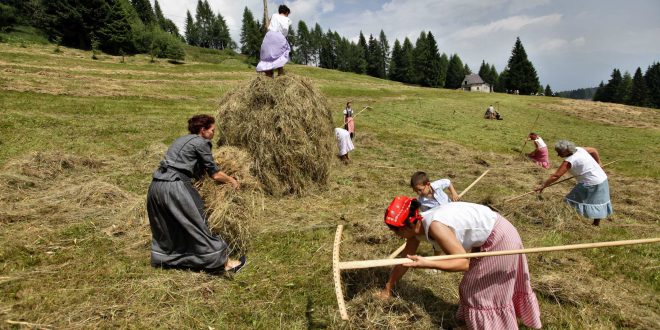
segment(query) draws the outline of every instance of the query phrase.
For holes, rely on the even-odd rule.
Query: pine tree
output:
[[[382,51],[380,47],[380,43],[370,34],[369,40],[367,46],[367,54],[366,58],[367,62],[367,74],[374,77],[385,78],[385,72],[381,69],[383,69],[382,60]]]
[[[605,85],[603,81],[601,81],[595,92],[593,97],[593,101],[598,101],[603,102],[603,100],[605,93]]]
[[[529,60],[519,37],[518,37],[512,50],[512,53],[507,65],[508,73],[506,89],[511,90],[518,90],[520,94],[528,95],[535,93],[540,89],[540,85],[537,73],[533,65]]]
[[[505,68],[499,75],[497,79],[497,81],[494,87],[494,91],[496,92],[503,93],[509,92],[506,87],[507,85],[508,76],[509,74],[507,69]]]
[[[622,100],[619,99],[620,95],[620,89],[623,78],[619,70],[615,68],[612,73],[609,81],[605,86],[601,101],[606,102],[617,103],[621,103]]]
[[[430,58],[430,52],[427,37],[426,31],[421,31],[419,37],[417,38],[413,52],[413,59],[414,75],[413,79],[411,83],[419,84],[423,86],[430,86],[430,83],[427,79],[425,73],[429,58]]]
[[[305,65],[309,64],[312,57],[312,50],[309,30],[306,24],[303,20],[300,20],[298,24],[298,29],[296,38],[298,46],[296,50],[296,62]]]
[[[656,62],[647,68],[644,76],[646,84],[648,90],[649,100],[649,106],[656,108],[660,108],[660,62]]]
[[[243,13],[242,24],[240,36],[241,48],[241,53],[255,60],[259,60],[260,50],[260,44],[262,40],[259,23],[254,18],[253,14],[246,5]]]
[[[620,101],[618,103],[624,104],[628,104],[628,102],[632,89],[632,77],[629,72],[626,71],[623,76],[622,79],[621,86],[620,84],[618,91],[617,89],[616,99]]]
[[[219,13],[218,13],[213,21],[211,31],[211,48],[223,50],[224,49],[231,49],[236,47],[230,36],[230,32],[225,20],[223,16]]]
[[[467,63],[464,66],[464,74],[467,75],[472,74],[472,70],[470,68]]]
[[[368,62],[367,56],[368,52],[368,45],[363,33],[360,30],[357,46],[358,56],[358,60],[361,64],[355,69],[362,70],[361,72],[354,71],[355,73],[359,73],[361,74],[366,73]]]
[[[199,32],[190,12],[191,11],[187,11],[185,27],[185,37],[186,41],[189,45],[198,46],[199,44]]]
[[[63,0],[51,0],[44,2],[44,14],[47,18],[44,22],[44,28],[49,36],[54,39],[58,37],[62,39],[62,44],[65,45],[83,49],[91,49],[91,37],[105,24],[111,8],[105,0],[89,0],[85,1]]]
[[[136,10],[141,20],[145,25],[149,25],[157,23],[154,11],[149,0],[131,0],[132,5]]]
[[[172,21],[164,17],[160,6],[158,0],[154,0],[154,8],[155,20],[163,31],[167,32],[179,37],[179,32],[176,24]]]
[[[403,82],[406,83],[415,83],[415,74],[413,46],[409,38],[407,36],[404,40],[402,47],[403,65],[401,69],[403,74],[404,79]]]
[[[627,104],[644,107],[648,105],[648,92],[645,80],[642,74],[641,70],[642,69],[638,67],[636,71],[632,80],[632,86],[629,99]]]
[[[207,48],[211,48],[212,40],[212,30],[215,18],[215,16],[207,0],[198,0],[196,9],[195,22],[196,28],[198,35],[198,42],[197,46]]]
[[[428,82],[428,86],[433,87],[440,87],[440,79],[441,69],[440,67],[441,63],[440,56],[437,43],[431,31],[429,31],[426,38],[428,51],[429,56],[427,65],[424,71],[424,79]]]
[[[391,53],[391,57],[389,65],[389,79],[395,81],[404,82],[404,73],[402,69],[404,65],[403,60],[403,53],[401,45],[398,39],[396,39],[394,45],[393,49]]]
[[[549,84],[547,84],[544,91],[544,95],[550,97],[552,97],[554,94]]]
[[[492,87],[492,83],[488,81],[488,80],[490,73],[490,66],[484,61],[486,60],[482,60],[482,64],[481,64],[479,69],[478,74],[482,79],[485,82],[491,84]]]
[[[382,59],[380,61],[383,67],[380,70],[385,73],[386,77],[389,69],[390,56],[391,56],[389,43],[385,34],[383,30],[381,28],[378,41],[380,46]]]
[[[310,44],[312,51],[312,57],[311,61],[317,66],[319,66],[319,61],[322,44],[323,39],[324,35],[323,31],[320,25],[317,22],[314,27],[310,32]]]
[[[124,52],[133,52],[133,46],[131,38],[132,34],[132,30],[127,15],[122,6],[119,2],[115,2],[113,6],[111,6],[107,18],[106,23],[98,29],[97,34],[101,44],[100,46],[102,50],[108,53],[118,55]]]
[[[461,84],[465,77],[464,69],[465,68],[458,54],[454,54],[449,58],[449,63],[445,85],[446,88],[453,89],[461,88]]]
[[[496,85],[499,78],[499,75],[494,65],[492,63],[490,66],[489,78],[488,78],[490,82],[489,82],[494,92],[495,85]]]
[[[439,65],[439,87],[443,89],[446,85],[446,78],[449,65],[449,60],[448,56],[444,53],[440,56]]]

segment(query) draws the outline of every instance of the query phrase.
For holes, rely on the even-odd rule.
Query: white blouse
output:
[[[466,252],[470,252],[473,247],[480,247],[487,240],[491,233],[497,219],[497,214],[489,208],[483,205],[464,202],[454,202],[434,208],[423,214],[422,222],[425,230],[426,239],[433,244],[434,248],[439,249],[437,242],[429,238],[429,229],[432,222],[437,221],[451,228],[458,240],[464,248]]]
[[[593,157],[583,148],[577,146],[575,154],[563,159],[571,164],[569,171],[577,179],[578,183],[581,183],[586,186],[590,186],[599,184],[607,180],[607,175]]]
[[[290,26],[291,26],[291,20],[287,17],[276,13],[271,16],[269,27],[268,29],[269,31],[278,32],[282,33],[285,37],[288,35],[288,31]]]

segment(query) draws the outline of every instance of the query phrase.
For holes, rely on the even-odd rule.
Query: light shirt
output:
[[[345,108],[343,111],[343,113],[344,115],[349,117],[353,117],[353,112],[352,108]]]
[[[430,183],[433,190],[433,198],[428,198],[424,196],[420,196],[418,200],[421,205],[419,210],[423,212],[438,206],[446,204],[451,202],[448,196],[444,191],[444,189],[447,189],[451,183],[449,179],[441,179]]]
[[[338,156],[342,156],[353,150],[354,146],[350,137],[350,132],[342,128],[335,128],[335,133],[337,142],[338,150]]]
[[[576,177],[578,183],[581,183],[586,186],[590,186],[599,184],[607,180],[607,175],[591,155],[583,148],[577,147],[575,153],[563,159],[571,164],[569,171],[572,175]]]
[[[429,229],[432,222],[437,221],[451,228],[458,240],[464,248],[466,252],[470,252],[473,247],[479,247],[484,244],[490,235],[497,219],[497,214],[489,208],[483,205],[465,202],[455,202],[443,205],[427,212],[423,214],[422,222],[425,232],[426,240],[432,243],[435,249],[439,251],[439,246],[435,240],[429,239]]]
[[[543,148],[547,148],[547,146],[543,139],[540,137],[539,137],[533,141],[537,144],[537,145],[539,149]]]
[[[286,37],[288,33],[289,28],[291,25],[291,20],[287,17],[276,13],[271,16],[270,23],[268,29],[269,31],[278,32],[279,32]]]

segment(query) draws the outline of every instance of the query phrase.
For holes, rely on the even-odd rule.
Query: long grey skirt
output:
[[[180,180],[174,181],[167,181],[153,180],[149,188],[147,199],[147,208],[152,235],[151,265],[155,267],[176,268],[183,268],[212,271],[223,270],[227,259],[227,244],[220,238],[211,233],[205,217],[204,204],[199,194],[189,181]]]

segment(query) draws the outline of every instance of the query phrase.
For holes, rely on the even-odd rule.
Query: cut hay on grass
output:
[[[258,181],[251,174],[251,167],[253,163],[249,154],[240,148],[224,146],[214,152],[214,157],[221,170],[227,174],[236,178],[241,185],[241,189],[237,191],[228,184],[218,184],[208,176],[196,183],[197,188],[205,203],[209,227],[213,233],[219,235],[229,246],[231,255],[246,254],[250,247],[252,234],[257,217],[261,199],[260,186]]]
[[[261,76],[229,93],[221,100],[217,117],[219,129],[219,144],[240,147],[249,151],[254,160],[253,172],[267,193],[277,196],[291,194],[302,194],[317,185],[326,185],[335,146],[331,111],[325,98],[312,83],[309,79],[293,75],[287,75],[273,79]]]

